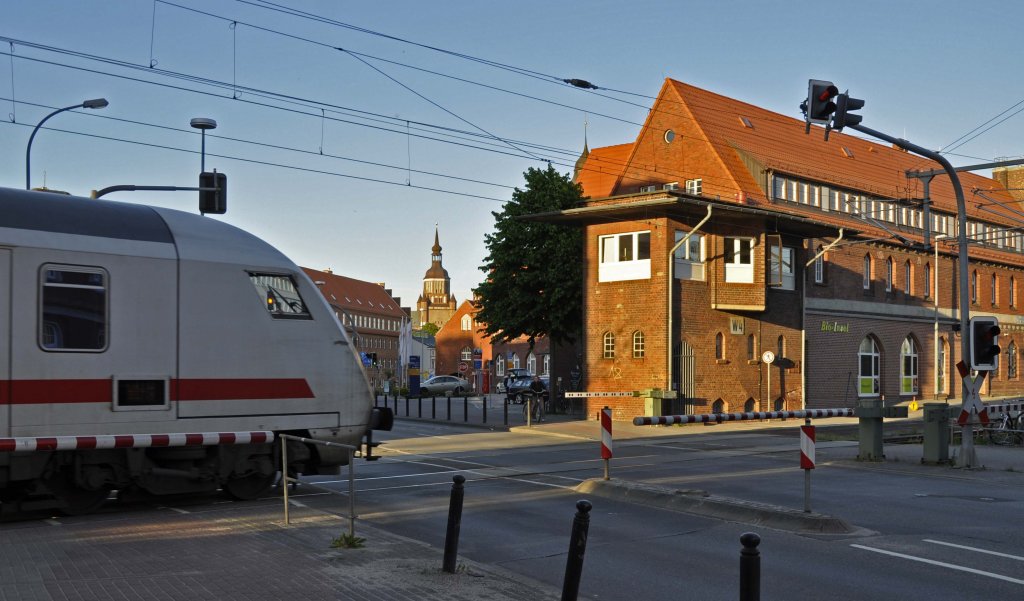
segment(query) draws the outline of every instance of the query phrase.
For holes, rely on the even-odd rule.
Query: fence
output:
[[[355,536],[354,525],[356,517],[355,511],[354,464],[355,453],[360,449],[354,446],[285,434],[279,436],[282,441],[281,447],[282,451],[282,478],[281,482],[283,495],[285,525],[290,524],[289,507],[289,484],[297,484],[299,480],[290,476],[288,471],[287,448],[287,441],[292,440],[304,443],[343,448],[349,450],[348,459],[349,474],[348,481],[349,513],[346,517],[349,522],[349,536]],[[333,493],[344,494],[325,487],[318,486],[314,483],[306,483],[311,487]]]
[[[395,416],[444,421],[459,421],[466,423],[517,425],[527,422],[522,405],[514,403],[506,395],[499,399],[492,399],[492,395],[436,396],[402,396],[385,394],[375,396],[375,405],[393,409]],[[553,416],[563,416],[569,419],[581,419],[585,417],[585,400],[569,397],[570,392],[547,401],[545,415],[548,419]]]

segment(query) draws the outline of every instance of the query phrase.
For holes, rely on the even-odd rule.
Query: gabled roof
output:
[[[920,198],[924,192],[919,179],[907,179],[907,170],[926,170],[938,167],[931,161],[881,143],[832,131],[826,143],[821,127],[814,127],[808,136],[803,119],[777,113],[667,78],[635,143],[593,149],[579,176],[585,195],[595,198],[637,192],[630,188],[636,181],[667,182],[702,177],[695,166],[671,162],[672,153],[664,155],[667,163],[641,164],[637,157],[645,135],[662,136],[661,129],[667,122],[681,139],[704,143],[724,169],[724,175],[704,180],[704,189],[717,188],[723,201],[742,198],[748,204],[767,204],[766,180],[760,170],[769,170],[828,185],[894,199]],[[993,179],[967,172],[958,174],[969,205],[973,189],[979,189],[996,202],[1015,203],[1011,195]],[[930,192],[934,208],[956,214],[957,207],[953,189],[947,177],[938,175],[931,181]],[[991,213],[980,214],[970,210],[978,218],[989,222],[1016,225]],[[609,187],[612,176],[616,182]]]
[[[363,281],[335,274],[331,272],[315,270],[310,268],[302,267],[303,271],[314,281],[330,305],[352,313],[376,315],[398,318],[404,317],[405,313],[381,284]]]

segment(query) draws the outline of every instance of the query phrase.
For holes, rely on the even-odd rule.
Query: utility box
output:
[[[856,413],[858,418],[859,446],[858,460],[865,461],[880,461],[884,459],[883,448],[883,428],[882,424],[883,408],[883,401],[879,399],[863,399],[858,401],[856,408]]]
[[[945,403],[925,403],[923,407],[923,419],[924,423],[923,438],[923,450],[922,463],[929,463],[936,464],[949,462],[949,405]]]

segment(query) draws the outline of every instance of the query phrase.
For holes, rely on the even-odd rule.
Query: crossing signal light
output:
[[[226,203],[227,199],[226,190],[226,174],[214,171],[212,172],[201,172],[199,179],[199,207],[201,214],[222,214],[226,213]]]
[[[863,117],[860,115],[850,113],[850,111],[860,110],[864,107],[865,101],[861,99],[850,98],[847,93],[838,95],[836,102],[836,106],[833,121],[833,129],[840,131],[845,127],[859,124]]]
[[[831,81],[809,80],[807,100],[801,106],[805,114],[805,119],[807,123],[827,124],[837,107],[833,100],[838,94],[838,89]]]
[[[970,351],[970,369],[978,371],[992,371],[997,369],[998,356],[1001,350],[998,344],[998,336],[1000,332],[997,317],[973,317],[970,321],[970,337],[969,341]]]

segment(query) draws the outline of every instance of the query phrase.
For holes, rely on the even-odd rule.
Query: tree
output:
[[[439,330],[439,326],[433,323],[427,323],[422,325],[422,326],[419,330],[431,336],[435,336]]]
[[[531,347],[538,336],[548,336],[553,343],[576,341],[582,326],[582,231],[576,226],[568,226],[523,219],[524,216],[557,211],[574,207],[582,200],[582,188],[567,175],[561,175],[550,164],[546,170],[531,168],[525,173],[526,187],[522,190],[515,188],[511,201],[505,204],[502,211],[492,213],[496,219],[495,232],[484,236],[489,254],[481,268],[487,279],[475,289],[480,307],[475,319],[486,325],[485,332],[496,342],[507,342],[526,335]]]

